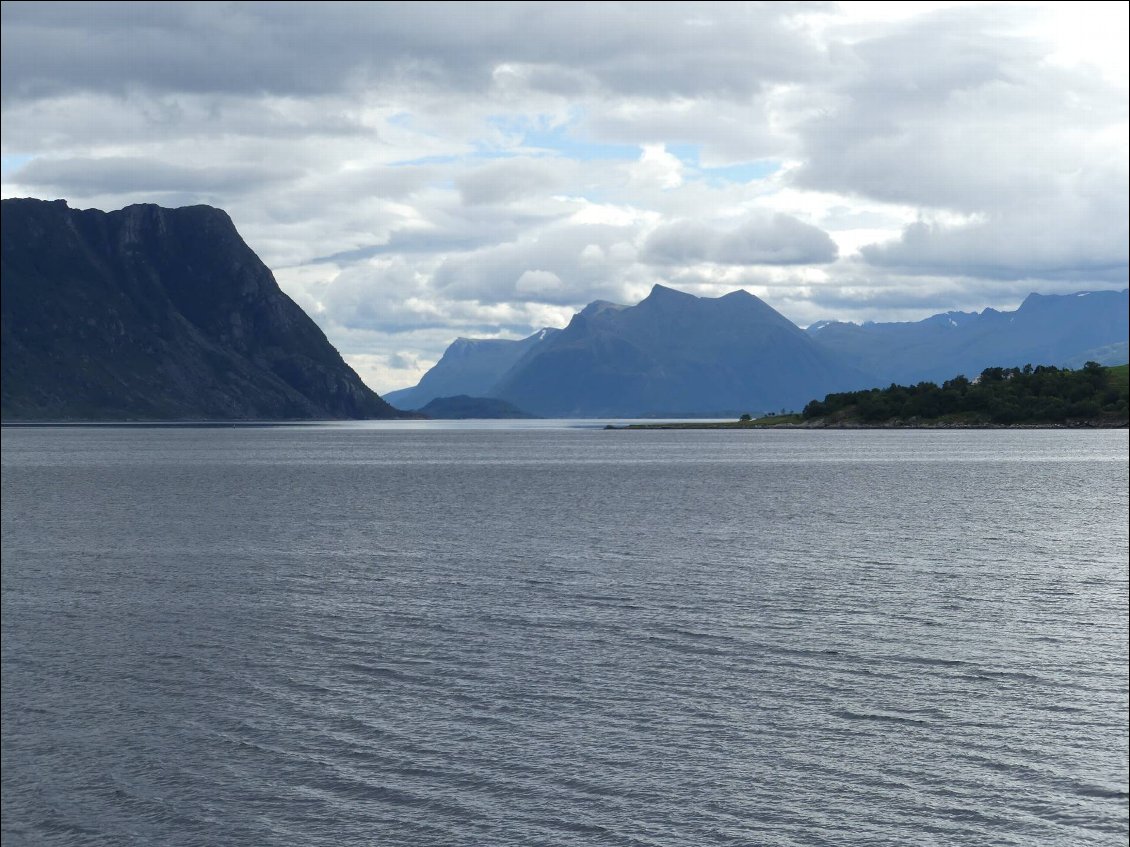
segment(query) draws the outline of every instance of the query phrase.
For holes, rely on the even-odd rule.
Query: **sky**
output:
[[[204,203],[226,209],[245,240],[369,385],[380,392],[413,385],[456,337],[521,338],[544,326],[561,326],[593,299],[635,304],[657,283],[706,297],[745,288],[803,327],[819,320],[916,320],[944,310],[1014,309],[1026,294],[1126,288],[1128,273],[1128,3],[789,3],[211,3],[3,2],[0,62],[0,182],[4,197],[64,198],[74,208],[118,209],[142,201],[170,207]]]

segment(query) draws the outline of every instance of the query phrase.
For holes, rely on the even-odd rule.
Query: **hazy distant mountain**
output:
[[[4,419],[97,420],[386,418],[400,415],[368,388],[344,362],[314,322],[279,289],[270,271],[243,241],[225,212],[206,206],[171,209],[139,204],[114,212],[70,209],[64,201],[3,200],[0,272],[2,341],[2,413]]]
[[[945,312],[915,323],[850,323],[828,322],[813,325],[807,332],[823,347],[878,378],[877,385],[939,382],[961,373],[971,377],[988,367],[1034,364],[1079,367],[1089,360],[1112,365],[1128,362],[1128,290],[1084,292],[1070,295],[1029,295],[1014,313],[987,309],[980,313]]]
[[[534,346],[560,330],[554,329],[543,329],[522,340],[482,339],[457,338],[446,350],[439,362],[428,371],[417,386],[385,393],[385,400],[401,409],[420,409],[436,398],[463,395],[475,397],[488,396],[497,381]]]
[[[432,419],[529,419],[537,417],[515,407],[506,401],[494,398],[460,396],[435,398],[418,411]]]
[[[631,308],[596,302],[575,316],[568,327],[532,348],[489,392],[537,415],[559,417],[708,414],[733,414],[802,407],[809,399],[846,386],[859,388],[870,384],[872,378],[838,361],[836,356],[817,346],[807,334],[753,295],[740,290],[716,299],[702,298],[657,285],[646,299]]]
[[[1079,367],[1089,360],[1111,365],[1128,361],[1127,291],[1082,292],[1072,295],[1030,295],[1016,312],[944,313],[913,323],[818,323],[803,331],[758,299],[740,290],[718,299],[700,298],[657,285],[647,299],[631,308],[597,300],[578,313],[565,330],[542,331],[520,342],[458,339],[416,388],[386,395],[411,408],[400,399],[465,394],[502,398],[542,416],[707,415],[797,408],[830,392],[927,380],[940,382],[962,373],[975,376],[987,367],[1033,364]]]

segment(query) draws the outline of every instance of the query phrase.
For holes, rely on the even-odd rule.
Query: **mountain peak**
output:
[[[701,299],[685,292],[656,283],[653,286],[649,294],[639,305],[650,302],[687,302]]]
[[[868,381],[821,350],[800,329],[749,292],[737,291],[722,297],[702,297],[656,284],[647,297],[634,306],[611,309],[597,302],[576,315],[564,331],[535,348],[498,382],[491,393],[533,413],[552,417],[705,413],[740,414],[742,409],[799,408],[804,402],[841,384],[864,384]]]
[[[830,320],[820,320],[807,327],[807,332],[812,333],[816,333],[823,329],[841,322]]]
[[[582,309],[579,315],[585,317],[591,317],[607,311],[619,311],[628,308],[622,305],[602,300],[597,300],[590,303]]]

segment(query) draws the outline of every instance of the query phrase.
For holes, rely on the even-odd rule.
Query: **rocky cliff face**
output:
[[[343,360],[314,322],[280,290],[270,271],[240,237],[226,212],[206,206],[171,209],[139,204],[114,212],[70,209],[64,201],[3,200],[0,269],[0,328],[2,335],[2,412],[4,420],[242,420],[385,418],[400,414],[364,385]]]

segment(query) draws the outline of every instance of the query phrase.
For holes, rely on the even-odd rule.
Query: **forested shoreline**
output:
[[[1027,424],[1124,425],[1130,417],[1130,393],[1128,389],[1128,366],[1107,367],[1088,361],[1082,368],[1075,370],[1049,366],[997,367],[988,368],[972,380],[960,374],[939,386],[931,382],[922,382],[912,386],[892,385],[886,388],[829,394],[822,400],[814,400],[806,405],[800,417],[806,423],[820,421],[830,424],[856,422],[864,424],[931,422],[961,425],[1022,425]]]

